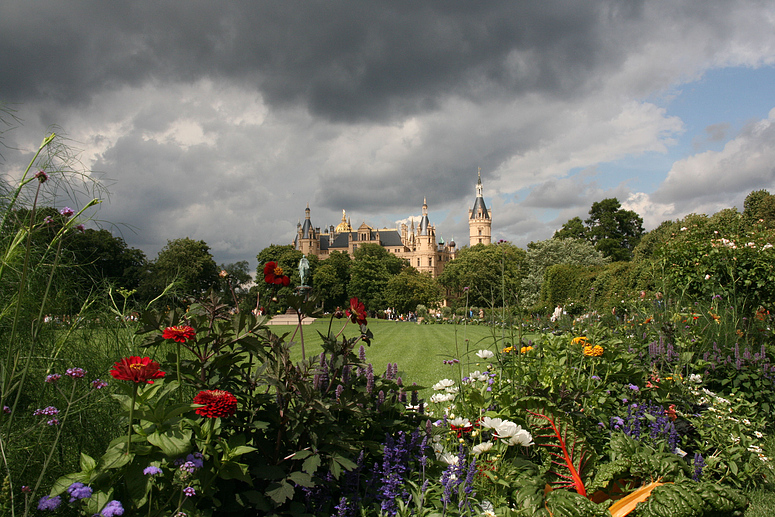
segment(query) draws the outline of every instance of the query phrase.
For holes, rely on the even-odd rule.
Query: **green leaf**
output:
[[[472,390],[468,393],[470,400],[472,404],[477,406],[482,407],[485,405],[485,401],[483,396],[477,391]]]
[[[275,484],[270,485],[270,487],[276,487],[269,490],[265,493],[278,505],[282,504],[287,500],[293,497],[294,493],[294,489],[290,484],[283,480],[279,485]]]
[[[84,453],[81,453],[80,462],[80,467],[82,472],[89,472],[95,469],[97,464],[95,460],[89,456]]]
[[[310,475],[303,472],[296,471],[289,474],[288,479],[299,485],[306,487],[314,486]]]
[[[247,465],[234,462],[229,462],[222,465],[219,473],[219,477],[226,480],[231,479],[236,479],[247,483],[252,486],[252,479],[247,475],[248,467]]]
[[[178,429],[172,429],[163,433],[155,432],[147,437],[148,442],[158,447],[169,457],[174,457],[181,456],[189,452],[191,448],[191,431],[182,432]]]
[[[738,474],[738,467],[736,462],[733,461],[729,463],[729,467],[734,476]]]
[[[302,470],[308,474],[313,475],[317,470],[321,463],[321,459],[319,455],[316,454],[308,458],[303,462],[302,466]]]

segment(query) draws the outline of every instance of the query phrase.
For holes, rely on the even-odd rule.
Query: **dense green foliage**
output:
[[[461,249],[458,253],[456,259],[447,264],[438,281],[447,289],[450,302],[457,306],[468,304],[474,306],[500,306],[516,304],[522,279],[526,273],[526,252],[507,241],[488,245],[478,244],[472,247]]]

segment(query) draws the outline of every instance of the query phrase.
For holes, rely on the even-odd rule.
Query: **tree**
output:
[[[312,275],[312,284],[315,292],[326,310],[334,310],[337,306],[344,307],[347,303],[348,286],[350,279],[350,270],[352,261],[346,252],[334,251],[324,260],[319,262],[319,264]],[[311,271],[313,262],[310,259]]]
[[[167,285],[174,284],[174,288],[170,293],[173,298],[183,299],[189,296],[199,296],[218,283],[219,270],[210,252],[210,248],[204,241],[191,239],[187,237],[168,241],[166,246],[161,249],[155,261],[151,264],[149,276],[145,279],[141,288],[145,297],[161,294]]]
[[[626,261],[631,259],[633,250],[644,232],[642,219],[635,211],[623,210],[617,198],[609,198],[593,204],[589,212],[589,218],[584,221],[589,229],[589,238],[595,244],[595,248],[614,261]]]
[[[744,202],[743,218],[749,227],[761,220],[765,227],[770,228],[775,227],[775,196],[771,195],[767,190],[760,190],[749,193]]]
[[[76,232],[65,241],[65,246],[71,257],[73,262],[79,269],[79,277],[92,279],[96,284],[103,280],[129,290],[136,289],[139,285],[142,276],[147,267],[147,258],[141,250],[130,248],[122,238],[113,236],[108,230],[103,229],[97,230],[87,229],[82,233]]]
[[[427,307],[436,307],[442,298],[442,291],[437,281],[428,273],[421,273],[413,267],[407,266],[400,273],[389,280],[385,290],[385,300],[388,306],[393,308],[400,313],[405,313],[416,310],[417,305],[423,305]]]
[[[570,265],[590,266],[607,264],[609,260],[588,241],[576,239],[561,239],[554,238],[543,241],[531,242],[528,246],[526,258],[527,277],[522,281],[521,298],[522,306],[530,306],[538,303],[546,270],[552,266],[561,264]]]
[[[393,255],[378,244],[364,244],[354,251],[354,258],[350,273],[350,279],[348,287],[348,295],[360,298],[368,310],[376,310],[385,309],[388,305],[385,298],[385,290],[390,279],[399,273],[409,262]]]
[[[561,229],[554,234],[556,239],[579,238],[592,242],[597,250],[614,261],[629,261],[632,257],[632,252],[644,233],[642,218],[635,211],[624,210],[616,198],[609,198],[593,203],[587,218],[582,227],[580,218],[576,217],[565,223]]]
[[[495,244],[478,244],[472,247],[461,249],[455,260],[448,263],[439,278],[439,283],[447,288],[449,295],[462,300],[466,288],[468,288],[468,301],[470,306],[501,306],[511,301],[515,303],[521,281],[525,274],[525,251],[505,241]]]
[[[587,239],[587,232],[588,230],[584,225],[580,217],[577,216],[566,222],[560,230],[556,231],[552,238],[557,239],[567,239],[569,238],[585,240]]]

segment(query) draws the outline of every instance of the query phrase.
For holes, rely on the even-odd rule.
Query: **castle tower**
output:
[[[427,201],[424,197],[424,202],[422,208],[422,216],[417,230],[416,255],[412,265],[421,272],[427,272],[435,277],[436,257],[436,247],[437,249],[435,230],[435,226],[431,225],[428,216],[428,210]]]
[[[310,209],[308,203],[305,212],[305,220],[302,226],[302,223],[297,224],[297,249],[306,255],[311,253],[317,255],[319,252],[319,240],[317,237],[315,228],[312,227],[310,216]]]
[[[487,208],[483,196],[483,188],[481,178],[481,168],[479,168],[479,175],[476,190],[476,197],[474,203],[473,208],[469,210],[469,222],[470,246],[481,244],[489,245],[491,242],[491,228],[492,222],[491,213]]]

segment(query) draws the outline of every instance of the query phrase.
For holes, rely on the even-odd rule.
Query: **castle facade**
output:
[[[443,238],[437,240],[435,225],[431,224],[428,215],[428,201],[424,199],[421,217],[416,226],[413,218],[409,225],[403,223],[400,228],[392,229],[384,228],[380,229],[374,228],[363,222],[357,229],[353,228],[343,209],[341,223],[327,228],[313,227],[309,205],[306,206],[304,222],[299,221],[293,244],[295,248],[306,255],[313,254],[323,261],[334,251],[346,252],[351,255],[360,246],[367,244],[378,244],[397,257],[405,259],[420,272],[426,272],[435,277],[439,276],[447,263],[455,258],[457,250],[455,240],[445,243]],[[473,207],[469,212],[470,245],[491,243],[491,212],[487,210],[482,195],[481,175],[477,187],[477,195]]]

